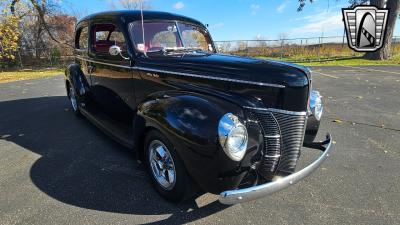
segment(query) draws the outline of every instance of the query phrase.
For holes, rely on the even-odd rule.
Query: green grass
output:
[[[5,83],[14,81],[35,79],[46,77],[63,74],[64,72],[63,70],[59,69],[52,69],[48,70],[42,70],[24,71],[4,72],[0,72],[0,83]]]
[[[330,60],[326,59],[321,61],[315,61],[311,60],[311,62],[301,61],[297,58],[284,58],[282,59],[278,58],[260,57],[256,57],[258,58],[269,59],[285,61],[289,62],[293,62],[300,65],[309,66],[351,66],[372,65],[400,65],[400,55],[397,55],[392,58],[393,59],[381,61],[377,60],[368,60],[360,58],[339,58],[334,60]]]

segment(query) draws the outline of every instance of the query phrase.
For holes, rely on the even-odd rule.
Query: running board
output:
[[[94,108],[85,106],[86,107],[80,107],[80,113],[84,116],[92,123],[113,139],[122,145],[128,148],[133,149],[135,145],[134,144],[134,138],[132,126],[126,125],[120,122],[114,121],[107,115]]]

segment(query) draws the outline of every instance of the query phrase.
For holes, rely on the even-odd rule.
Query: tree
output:
[[[10,60],[14,60],[15,58],[15,53],[18,49],[18,44],[20,35],[19,22],[19,18],[15,16],[11,15],[5,15],[3,13],[0,19],[0,59],[1,61]]]
[[[151,5],[150,5],[149,1],[145,0],[117,0],[115,4],[115,1],[110,1],[110,4],[111,8],[116,9],[120,7],[121,8],[129,10],[140,10],[143,4],[143,9],[146,10],[151,9]]]
[[[59,0],[4,0],[6,1],[10,1],[10,11],[15,17],[19,13],[20,18],[26,16],[30,13],[36,17],[37,21],[37,33],[39,36],[43,33],[46,33],[51,40],[57,43],[65,45],[72,47],[69,43],[62,42],[54,36],[51,28],[46,19],[53,14],[59,11],[58,9],[60,2]],[[25,14],[19,12],[17,6],[19,2],[24,2],[29,9],[27,13]]]
[[[369,0],[371,1],[365,0],[349,0],[350,5],[353,6],[361,4],[368,4],[368,1],[371,5],[375,5],[379,8],[389,8],[389,13],[388,17],[387,22],[386,34],[383,40],[383,47],[375,52],[370,52],[365,54],[364,57],[369,59],[380,60],[386,60],[392,58],[391,47],[394,30],[399,13],[400,9],[400,0]],[[299,6],[298,11],[300,11],[305,7],[307,0],[299,0]],[[311,4],[314,0],[309,0]]]
[[[35,65],[38,65],[38,60],[44,57],[49,59],[59,58],[60,55],[67,55],[72,52],[72,48],[65,48],[65,46],[72,46],[74,37],[74,29],[76,22],[76,18],[62,13],[59,0],[1,0],[0,7],[4,11],[0,19],[1,21],[0,29],[4,35],[0,35],[2,58],[14,59],[15,55],[9,53],[14,53],[18,49],[20,54],[26,63],[34,62],[31,60],[35,57]],[[12,43],[8,40],[14,40]]]
[[[398,0],[387,0],[386,5],[386,8],[390,9],[389,10],[389,14],[387,20],[386,35],[384,36],[383,43],[383,47],[377,51],[375,52],[365,53],[364,58],[376,60],[386,60],[391,58],[392,56],[391,48],[394,30],[395,29],[396,21],[397,21],[400,9],[400,1]],[[373,5],[377,6],[379,8],[383,8],[385,5],[385,1],[383,0],[371,0],[370,2],[372,6]]]

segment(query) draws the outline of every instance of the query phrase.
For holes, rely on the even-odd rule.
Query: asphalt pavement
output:
[[[150,180],[143,167],[136,160],[132,152],[116,143],[83,118],[76,117],[72,112],[65,91],[62,75],[48,78],[0,84],[0,224],[39,224],[180,224],[184,223],[203,224],[383,224],[400,224],[400,66],[363,67],[313,67],[313,87],[319,90],[324,97],[325,110],[319,136],[321,140],[326,132],[332,133],[334,141],[332,154],[319,170],[301,182],[283,191],[251,202],[229,206],[220,205],[215,195],[205,194],[194,201],[181,204],[171,204],[162,199],[151,187]],[[300,162],[299,168],[314,160],[319,153],[304,148]]]

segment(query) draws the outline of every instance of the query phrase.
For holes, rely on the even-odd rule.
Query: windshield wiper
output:
[[[151,49],[146,52],[152,54],[159,53],[165,55],[169,54],[167,53],[174,54],[184,53],[183,54],[194,52],[192,53],[207,53],[206,51],[200,48],[188,47],[163,47],[165,48],[161,48]]]

